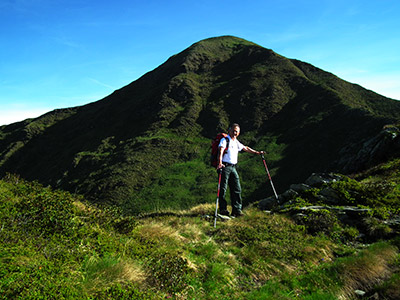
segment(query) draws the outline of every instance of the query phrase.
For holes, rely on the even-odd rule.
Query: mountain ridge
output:
[[[149,199],[149,190],[177,187],[177,181],[185,191],[176,205],[194,205],[214,198],[213,170],[207,167],[209,140],[220,131],[224,131],[232,121],[240,123],[242,130],[241,140],[246,144],[267,150],[271,154],[268,158],[278,188],[303,179],[315,171],[334,171],[341,149],[378,134],[384,125],[400,121],[400,103],[344,81],[332,74],[300,61],[286,58],[269,49],[236,37],[222,36],[197,42],[133,82],[98,101],[77,107],[53,111],[35,119],[0,127],[0,175],[8,172],[17,173],[26,178],[84,194],[100,201],[133,206],[135,211],[141,211],[143,199],[156,207],[154,202],[161,201],[161,207],[168,206],[175,194],[162,195],[162,199]],[[243,156],[243,181],[246,197],[254,200],[266,192],[256,158]],[[195,173],[176,181],[174,172]],[[353,148],[354,156],[359,149]]]

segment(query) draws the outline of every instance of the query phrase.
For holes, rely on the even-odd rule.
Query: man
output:
[[[237,139],[240,133],[240,126],[236,123],[231,125],[228,131],[228,137],[221,139],[219,146],[218,159],[218,164],[217,168],[218,172],[222,172],[221,176],[221,180],[219,200],[219,210],[220,214],[229,216],[229,212],[227,209],[227,202],[225,198],[228,184],[230,189],[230,193],[232,210],[231,216],[239,217],[243,215],[242,208],[241,188],[239,176],[236,170],[236,165],[238,161],[238,152],[243,150],[247,152],[260,155],[264,151],[257,151],[240,143]]]

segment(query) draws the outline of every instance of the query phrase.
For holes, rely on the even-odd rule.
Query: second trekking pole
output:
[[[274,186],[272,180],[271,176],[266,163],[264,156],[264,154],[261,154],[261,157],[263,161],[267,174],[269,178],[269,180],[271,184],[275,197],[279,205],[279,199]]]
[[[218,189],[216,203],[215,215],[214,224],[214,228],[216,228],[216,224],[218,215],[218,206],[220,190],[220,186],[222,173],[222,169],[218,169],[218,171],[217,171],[219,175],[218,185]]]

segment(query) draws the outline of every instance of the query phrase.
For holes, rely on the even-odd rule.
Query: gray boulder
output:
[[[339,181],[343,178],[341,176],[329,173],[314,173],[304,182],[308,185],[314,187],[320,187],[324,184],[330,183],[333,182]]]
[[[323,188],[318,194],[318,195],[322,196],[324,201],[331,204],[335,204],[339,202],[340,201],[340,197],[337,192],[333,189],[329,187],[325,187],[327,188]]]
[[[279,205],[279,204],[276,198],[274,197],[270,197],[265,199],[260,200],[258,204],[258,208],[262,210],[270,210]]]
[[[340,159],[332,163],[342,171],[340,172],[347,173],[355,172],[373,166],[392,157],[400,156],[400,128],[396,126],[386,126],[379,134],[371,138],[369,138],[357,144],[349,145],[340,150]]]
[[[311,186],[303,183],[299,183],[301,184],[294,184],[290,185],[290,189],[298,193],[301,193],[306,191],[307,190],[311,189]]]
[[[293,199],[299,195],[299,194],[296,190],[292,189],[289,189],[282,194],[278,196],[280,202],[283,203]]]

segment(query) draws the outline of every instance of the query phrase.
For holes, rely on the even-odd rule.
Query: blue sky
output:
[[[178,0],[115,0],[111,1],[97,0],[0,0],[0,125],[38,116],[53,109],[71,107],[99,100],[155,68],[173,55],[185,49],[197,41],[214,36],[233,35],[246,39],[287,57],[305,61],[347,80],[391,98],[400,99],[400,1],[396,0],[290,0],[254,0],[250,1],[224,0]]]

